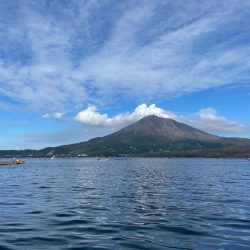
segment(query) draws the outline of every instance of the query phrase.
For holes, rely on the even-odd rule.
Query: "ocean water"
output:
[[[214,159],[148,159],[142,158],[127,160],[115,160],[99,161],[95,159],[28,159],[23,167],[13,166],[6,166],[0,167],[0,249],[61,249],[192,249],[229,249],[233,250],[242,249],[250,249],[250,162],[246,160]]]

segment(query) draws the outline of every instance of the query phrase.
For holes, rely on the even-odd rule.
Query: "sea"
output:
[[[225,249],[231,250],[250,249],[250,161],[243,159],[212,159],[198,158],[194,159],[178,158],[115,158],[111,159],[83,158],[61,159],[26,159],[24,165],[16,166],[0,166],[0,250],[7,250],[13,249],[24,250],[30,249],[34,250],[45,249],[61,250],[92,249],[155,249],[192,250]]]

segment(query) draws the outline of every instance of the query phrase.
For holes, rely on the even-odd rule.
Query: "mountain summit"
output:
[[[185,124],[181,123],[169,118],[162,118],[154,115],[150,115],[129,126],[128,126],[113,134],[115,136],[121,137],[132,136],[138,139],[148,138],[166,141],[194,140],[203,141],[211,141],[219,139],[219,137],[212,135],[200,130],[194,128]]]
[[[50,147],[40,150],[0,151],[0,156],[12,156],[21,157],[26,156],[37,157],[64,156],[116,156],[120,154],[126,154],[130,156],[184,156],[189,157],[193,156],[210,157],[222,157],[226,156],[233,157],[250,157],[250,140],[248,139],[219,137],[205,132],[195,128],[168,118],[163,118],[152,115],[150,115],[112,134],[102,137],[95,138],[85,142],[78,143],[56,147]]]

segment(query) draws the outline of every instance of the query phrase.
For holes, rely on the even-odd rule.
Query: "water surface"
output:
[[[36,159],[26,160],[26,164],[21,167],[13,166],[0,167],[0,249],[132,249],[250,249],[250,162],[245,160],[193,159],[147,159],[97,161],[96,159],[68,159],[42,160]]]

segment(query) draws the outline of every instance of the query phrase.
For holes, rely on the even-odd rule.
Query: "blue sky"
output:
[[[250,4],[249,0],[194,1],[190,0],[162,1],[122,1],[40,0],[34,1],[28,0],[10,1],[0,0],[0,126],[1,132],[0,149],[31,148],[39,148],[82,141],[110,133],[147,115],[154,114],[164,117],[169,117],[215,134],[225,136],[250,137],[250,59]]]

